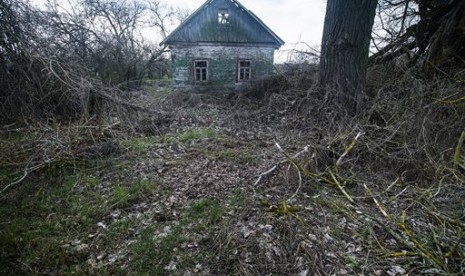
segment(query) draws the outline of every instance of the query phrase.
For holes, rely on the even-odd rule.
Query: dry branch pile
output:
[[[463,232],[465,228],[464,213],[462,198],[465,194],[465,181],[463,141],[465,130],[465,97],[463,83],[446,80],[426,81],[404,73],[397,75],[392,80],[393,70],[387,75],[385,66],[371,68],[369,79],[373,95],[366,112],[351,120],[340,113],[335,112],[318,99],[306,99],[310,113],[300,113],[293,119],[296,124],[302,123],[307,125],[310,133],[314,131],[319,134],[310,136],[303,151],[309,151],[305,158],[292,157],[280,148],[284,159],[269,170],[262,172],[255,184],[268,186],[279,185],[279,192],[267,199],[280,204],[266,202],[268,207],[279,216],[296,216],[281,204],[303,206],[308,198],[295,199],[295,194],[311,194],[322,190],[345,198],[346,202],[342,211],[349,217],[357,217],[373,226],[377,233],[371,236],[377,245],[374,249],[383,252],[384,257],[391,258],[418,260],[413,270],[417,273],[464,273],[463,263],[465,248],[463,241]],[[290,94],[267,98],[275,104],[267,104],[286,109],[277,113],[291,115],[295,106],[289,104],[299,96]],[[391,238],[396,242],[395,246],[384,241]],[[314,106],[319,106],[320,113],[314,112]],[[296,175],[289,180],[288,174]],[[277,184],[284,180],[286,185]],[[284,116],[274,121],[284,120]],[[422,260],[427,261],[421,266]]]

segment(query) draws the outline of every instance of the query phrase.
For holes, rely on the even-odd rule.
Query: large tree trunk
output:
[[[340,105],[344,106],[349,113],[359,112],[363,99],[371,33],[374,21],[377,0],[328,0],[327,4],[321,50],[320,71],[320,85],[328,91],[330,98]]]

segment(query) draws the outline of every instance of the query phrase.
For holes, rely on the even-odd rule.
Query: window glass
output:
[[[208,77],[208,61],[202,60],[198,61],[194,61],[194,78],[196,82],[198,82],[207,81]]]
[[[251,61],[249,60],[239,60],[238,65],[238,80],[241,81],[247,81],[251,79]]]
[[[218,23],[222,25],[230,24],[229,23],[229,13],[227,9],[220,9],[218,12]]]

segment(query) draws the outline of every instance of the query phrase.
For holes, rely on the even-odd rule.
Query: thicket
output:
[[[345,113],[344,108],[328,101],[330,91],[318,89],[313,66],[302,71],[300,66],[291,66],[277,76],[256,82],[248,92],[234,95],[229,101],[238,100],[232,111],[240,112],[240,122],[257,120],[262,124],[283,120],[282,126],[313,133],[315,137],[309,141],[309,158],[301,160],[283,151],[284,162],[299,173],[297,192],[309,187],[320,189],[329,187],[348,200],[346,212],[351,216],[360,212],[359,207],[369,202],[372,209],[363,215],[402,245],[397,248],[377,247],[386,257],[405,258],[418,257],[436,274],[464,273],[464,236],[463,201],[465,182],[465,77],[463,51],[464,1],[383,1],[379,9],[381,34],[372,46],[379,49],[372,55],[367,77],[367,92],[364,112],[355,116]],[[2,142],[0,167],[10,174],[0,179],[5,182],[0,193],[4,193],[35,171],[56,166],[74,165],[80,161],[108,155],[118,151],[118,144],[112,140],[120,134],[112,128],[118,121],[98,126],[88,120],[103,113],[123,115],[122,109],[133,110],[139,108],[129,104],[127,100],[131,88],[137,87],[163,53],[164,49],[149,49],[137,39],[136,30],[133,26],[145,8],[129,5],[134,2],[80,1],[87,8],[71,14],[62,13],[58,4],[49,2],[47,12],[37,10],[20,1],[0,0],[0,123],[7,124],[1,132],[9,141]],[[90,28],[84,20],[93,15],[97,21],[125,17],[128,28],[117,28],[109,33]],[[270,205],[280,215],[292,214],[281,205]],[[166,30],[164,15],[159,14],[157,23],[161,31]],[[80,118],[80,126],[69,126],[58,123]],[[138,132],[130,125],[121,128],[122,132]],[[44,123],[28,123],[38,118],[53,121]],[[21,120],[30,125],[18,127],[13,123]],[[29,139],[15,141],[15,134]],[[157,122],[151,121],[145,125],[153,124],[155,132]]]
[[[109,1],[105,0],[93,1],[79,0],[67,2],[47,0],[42,7],[31,6],[30,2],[18,0],[1,0],[0,5],[0,110],[2,123],[9,123],[26,118],[65,120],[87,119],[93,116],[101,115],[102,106],[112,102],[118,105],[124,102],[129,90],[140,87],[145,77],[165,77],[168,71],[168,64],[165,60],[165,49],[158,47],[154,41],[150,42],[143,38],[141,31],[145,28],[151,27],[162,36],[168,31],[170,21],[180,17],[182,13],[164,7],[156,1]]]

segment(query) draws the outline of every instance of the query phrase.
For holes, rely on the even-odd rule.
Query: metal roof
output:
[[[208,0],[192,14],[160,43],[160,45],[167,44],[167,45],[182,44],[211,43],[220,43],[231,45],[245,45],[249,44],[271,46],[278,48],[284,44],[284,41],[280,38],[253,13],[236,0]],[[228,10],[230,21],[228,24],[219,24],[218,19],[218,10]]]

